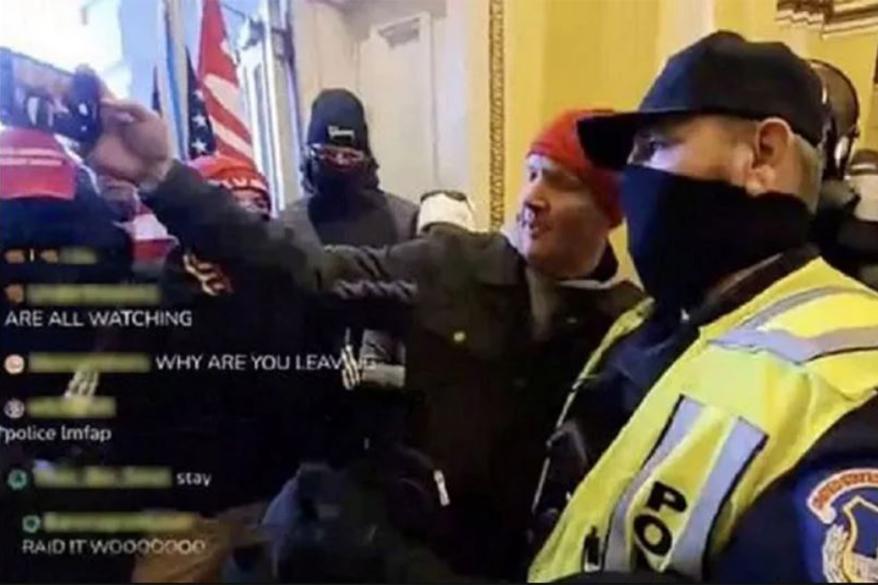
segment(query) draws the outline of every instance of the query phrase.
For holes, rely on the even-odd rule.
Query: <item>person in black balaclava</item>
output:
[[[305,214],[323,245],[389,245],[415,237],[417,208],[414,203],[380,190],[377,173],[378,165],[371,151],[364,107],[355,95],[345,89],[329,89],[321,92],[313,103],[307,134],[307,142],[302,165],[303,186],[306,196],[285,213],[285,218],[291,220],[299,219]]]
[[[371,150],[363,103],[352,93],[343,89],[326,89],[313,101],[302,166],[302,184],[305,196],[284,213],[282,220],[301,234],[309,234],[324,245],[381,246],[396,244],[416,237],[418,207],[414,203],[381,190],[377,173],[378,165]],[[329,370],[315,374],[327,403],[326,410],[333,421],[322,427],[329,435],[314,437],[314,445],[305,449],[317,457],[346,458],[358,452],[363,444],[367,444],[375,423],[382,424],[387,414],[368,414],[371,400],[359,405],[359,397],[345,392],[342,377],[337,371]],[[323,312],[313,318],[319,322],[309,329],[315,333],[308,338],[307,354],[334,358],[343,354],[358,355],[364,331],[349,328],[349,323],[334,319],[332,313]],[[392,338],[385,338],[385,353],[392,353],[398,345]]]

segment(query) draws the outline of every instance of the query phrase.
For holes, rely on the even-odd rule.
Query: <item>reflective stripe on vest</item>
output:
[[[648,479],[658,465],[668,457],[675,446],[685,439],[703,407],[699,402],[684,398],[678,405],[667,431],[659,443],[654,452],[628,487],[616,506],[610,525],[604,566],[606,570],[627,572],[632,568],[626,543],[625,521],[634,495]]]
[[[803,292],[784,299],[767,308],[738,327],[710,342],[723,348],[753,351],[765,350],[789,362],[800,364],[825,356],[844,352],[870,349],[878,347],[878,326],[850,328],[841,329],[813,337],[800,337],[783,330],[762,330],[761,326],[787,311],[820,298],[836,294],[855,294],[870,297],[870,293],[861,290],[841,287],[826,287]]]
[[[701,577],[703,553],[707,546],[710,529],[727,495],[734,487],[736,481],[766,439],[765,433],[741,418],[736,418],[732,431],[724,441],[718,457],[710,471],[700,497],[696,501],[685,528],[678,536],[670,558],[669,567],[681,574],[697,579]],[[633,497],[649,479],[653,472],[671,453],[674,447],[685,440],[705,406],[694,399],[683,397],[678,404],[667,430],[654,452],[635,479],[631,482],[614,510],[609,532],[604,567],[607,571],[628,572],[634,569],[625,538],[625,523]],[[647,525],[650,521],[648,516],[640,516]]]

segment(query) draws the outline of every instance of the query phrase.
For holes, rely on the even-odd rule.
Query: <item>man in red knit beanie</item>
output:
[[[615,280],[616,262],[607,243],[608,231],[620,222],[615,176],[594,167],[584,156],[575,138],[577,119],[593,115],[585,111],[563,114],[534,143],[525,162],[528,172],[515,225],[506,235],[439,228],[420,238],[386,247],[319,246],[306,230],[257,219],[242,211],[230,195],[169,158],[154,165],[139,155],[134,141],[118,152],[95,150],[92,164],[151,186],[142,199],[181,241],[189,242],[200,257],[245,274],[255,270],[276,269],[341,322],[359,323],[400,336],[406,345],[404,392],[377,401],[355,391],[354,424],[332,426],[308,444],[323,448],[285,486],[267,510],[264,525],[272,537],[271,564],[279,581],[362,582],[448,582],[463,575],[490,580],[523,580],[534,494],[540,483],[546,444],[574,380],[615,319],[641,298],[635,286]],[[317,410],[302,427],[320,431],[321,421],[345,420],[334,411]],[[160,137],[160,120],[140,108],[135,114]],[[143,163],[134,175],[121,168],[126,154]],[[307,334],[320,334],[322,313]]]
[[[595,112],[584,110],[570,110],[556,117],[537,137],[530,146],[526,162],[526,175],[514,229],[512,241],[531,267],[545,276],[555,279],[581,278],[592,272],[606,252],[608,231],[621,223],[618,179],[615,173],[597,167],[585,157],[576,133],[576,122],[581,118],[610,112]]]

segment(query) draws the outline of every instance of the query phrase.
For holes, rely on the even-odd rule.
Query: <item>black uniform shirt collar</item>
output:
[[[755,270],[712,300],[697,308],[690,314],[689,319],[691,325],[699,325],[711,322],[747,303],[773,283],[780,280],[819,256],[817,248],[810,244],[784,252],[778,258]]]

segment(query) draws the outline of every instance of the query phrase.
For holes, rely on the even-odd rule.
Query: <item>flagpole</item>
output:
[[[158,65],[159,69],[158,75],[161,92],[163,110],[174,135],[178,157],[185,159],[188,153],[188,142],[187,71],[184,29],[181,14],[180,0],[162,0],[159,4],[160,56]]]

